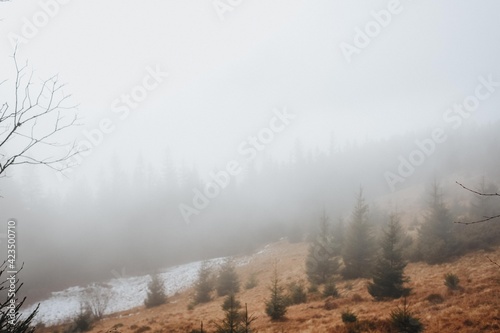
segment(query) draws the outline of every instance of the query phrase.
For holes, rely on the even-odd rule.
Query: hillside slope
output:
[[[411,279],[409,286],[414,290],[409,298],[411,309],[417,317],[421,318],[426,327],[425,332],[500,332],[500,268],[491,263],[486,256],[500,263],[500,248],[496,248],[493,252],[487,253],[480,251],[466,255],[450,263],[432,266],[422,263],[412,263],[407,266],[406,273]],[[291,244],[286,241],[281,241],[267,246],[252,256],[248,263],[237,268],[243,284],[253,271],[258,274],[259,285],[251,290],[244,290],[237,295],[242,304],[247,303],[249,311],[258,317],[253,326],[259,332],[309,332],[313,333],[332,332],[343,332],[344,328],[340,314],[344,309],[349,309],[356,313],[359,319],[375,322],[388,318],[391,311],[401,304],[401,300],[385,302],[374,302],[365,289],[367,280],[361,279],[337,282],[341,297],[334,301],[334,310],[325,309],[325,301],[313,294],[307,303],[289,307],[286,320],[279,322],[270,322],[264,311],[273,263],[277,258],[282,282],[287,283],[301,279],[305,281],[304,262],[308,244],[302,243]],[[120,332],[126,333],[151,332],[188,332],[199,327],[201,320],[209,333],[213,327],[209,321],[220,319],[223,315],[221,308],[222,298],[216,298],[210,303],[197,306],[192,310],[187,310],[192,290],[187,290],[181,293],[170,296],[168,304],[152,309],[141,307],[111,315],[95,325],[91,333]],[[459,276],[463,290],[449,293],[443,283],[443,275],[449,271]],[[431,294],[440,294],[445,300],[441,303],[431,303],[425,299]],[[41,331],[52,332],[58,328],[54,327]],[[374,328],[371,332],[384,332]]]

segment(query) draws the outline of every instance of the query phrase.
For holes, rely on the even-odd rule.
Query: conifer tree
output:
[[[281,285],[278,274],[277,263],[274,263],[274,269],[272,283],[270,287],[271,294],[271,298],[266,302],[266,306],[265,310],[267,315],[273,320],[278,320],[284,317],[287,311],[287,302],[286,297],[284,293],[284,287]]]
[[[239,292],[240,286],[239,279],[235,269],[234,263],[232,259],[228,258],[221,267],[219,273],[216,283],[216,288],[218,296],[225,296],[231,293],[235,293]]]
[[[2,274],[8,271],[6,262],[0,263],[0,277],[2,280],[0,283],[0,294],[7,296],[5,300],[0,301],[0,332],[19,333],[33,333],[35,330],[33,323],[34,318],[38,312],[39,305],[35,308],[36,309],[25,317],[21,317],[20,311],[26,299],[26,298],[19,301],[15,296],[9,296],[9,280]],[[22,284],[19,284],[19,280],[17,278],[16,281],[17,286],[16,293],[18,294]]]
[[[441,190],[438,184],[434,182],[431,193],[431,198],[425,219],[419,230],[418,250],[423,260],[430,264],[440,263],[446,261],[453,253],[456,249],[456,243],[452,232],[453,226],[453,219],[449,210],[446,206],[442,198]]]
[[[195,288],[194,303],[198,304],[201,303],[205,303],[211,301],[211,293],[214,288],[214,285],[212,275],[212,269],[208,261],[204,261],[201,265],[198,272],[198,276],[197,280],[195,284]]]
[[[249,315],[248,312],[248,308],[246,302],[245,305],[245,311],[242,315],[242,319],[241,326],[242,330],[240,331],[243,333],[248,333],[252,332],[251,327],[252,322],[253,322],[258,318],[253,315]]]
[[[368,213],[369,209],[365,201],[363,194],[363,189],[361,188],[357,197],[357,201],[353,211],[351,220],[349,224],[344,243],[343,256],[343,260],[345,267],[343,273],[344,277],[350,279],[365,277],[369,277],[371,269],[373,263],[374,241],[372,234],[372,227],[368,220]]]
[[[236,299],[234,293],[229,293],[226,297],[222,306],[225,313],[225,316],[220,323],[215,323],[217,333],[237,333],[241,332],[240,327],[241,319],[240,314],[238,311],[240,304]]]
[[[238,309],[241,308],[241,304],[240,303],[236,298],[235,294],[234,293],[230,293],[225,297],[222,305],[222,309],[225,311],[230,310],[228,309],[234,308]]]
[[[224,318],[218,323],[214,323],[217,333],[246,333],[251,332],[251,323],[257,318],[248,314],[247,306],[245,303],[245,312],[241,313],[239,312],[239,308],[241,307],[240,303],[235,297],[234,293],[229,293],[226,297],[222,306],[225,313]]]
[[[329,279],[338,271],[340,265],[338,259],[335,255],[335,245],[333,242],[333,238],[330,229],[328,218],[324,212],[320,220],[319,231],[313,242],[309,245],[308,254],[306,260],[306,272],[310,283],[316,285],[325,283]]]
[[[372,275],[373,282],[368,285],[368,293],[377,300],[382,300],[386,298],[391,298],[396,299],[408,295],[409,289],[402,286],[408,280],[404,275],[404,270],[407,264],[403,259],[401,244],[403,237],[401,226],[399,219],[396,215],[391,215],[388,225],[384,231],[381,243],[381,252],[375,263]]]
[[[161,279],[158,274],[156,274],[151,276],[151,280],[148,285],[147,297],[144,302],[146,307],[154,307],[166,303],[167,298],[165,293],[163,281]]]

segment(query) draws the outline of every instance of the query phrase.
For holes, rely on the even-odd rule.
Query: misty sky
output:
[[[391,211],[401,213],[403,223],[414,226],[424,217],[431,183],[443,183],[443,196],[458,217],[468,213],[472,195],[455,184],[456,180],[472,186],[482,183],[496,190],[499,181],[500,103],[500,1],[320,0],[80,0],[0,1],[0,111],[6,101],[13,109],[16,69],[12,57],[17,42],[17,61],[21,67],[27,60],[33,73],[31,90],[39,90],[41,81],[57,74],[71,105],[76,105],[81,124],[57,136],[58,143],[74,143],[85,151],[65,178],[51,168],[16,165],[8,168],[8,178],[0,178],[0,221],[15,217],[19,222],[27,293],[39,299],[60,288],[113,278],[124,267],[133,275],[180,263],[253,251],[257,246],[286,237],[297,240],[313,231],[322,210],[335,222],[349,221],[358,193],[363,189],[374,225],[382,226]],[[15,139],[0,147],[0,164],[17,148]],[[66,151],[41,147],[35,156],[41,160]],[[46,119],[36,125],[45,128],[54,124]],[[32,136],[26,125],[19,129]],[[5,123],[0,125],[0,137],[5,131]]]
[[[96,0],[58,2],[42,0],[38,1],[16,1],[0,4],[0,71],[2,78],[13,78],[12,41],[14,34],[22,38],[26,23],[43,10],[41,4],[58,4],[53,17],[30,38],[19,44],[18,60],[29,60],[40,79],[59,72],[60,81],[68,83],[65,91],[78,103],[84,126],[76,128],[71,134],[79,140],[83,138],[82,131],[95,129],[103,118],[110,118],[115,128],[85,160],[83,165],[97,165],[112,153],[125,159],[140,150],[147,159],[154,161],[157,150],[169,147],[178,162],[195,163],[202,168],[222,165],[237,155],[237,147],[247,136],[256,134],[270,122],[274,108],[287,108],[297,117],[266,149],[266,153],[286,159],[298,137],[305,146],[328,149],[332,133],[337,141],[376,139],[412,130],[442,125],[445,110],[474,92],[479,76],[492,75],[500,81],[500,26],[498,1],[399,1],[399,14],[392,15],[390,23],[348,62],[341,50],[341,42],[353,44],[357,28],[364,29],[374,18],[371,11],[387,10],[391,1],[300,1],[296,0],[254,1],[220,1],[224,4],[235,3],[231,11],[218,12],[213,1],[162,1]],[[148,69],[159,69],[169,75],[124,119],[120,119],[115,102],[124,94],[128,94],[148,76]],[[481,103],[472,118],[481,122],[499,119],[500,93]]]

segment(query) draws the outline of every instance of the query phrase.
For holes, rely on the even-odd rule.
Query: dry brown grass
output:
[[[425,332],[453,333],[500,332],[500,269],[486,260],[484,252],[480,251],[465,256],[451,263],[430,266],[423,263],[409,264],[405,272],[411,279],[409,286],[414,289],[409,299],[412,310],[416,316],[421,318],[426,327]],[[356,313],[361,321],[369,322],[377,328],[367,328],[366,332],[388,332],[386,321],[391,311],[401,304],[401,300],[385,302],[373,302],[366,290],[366,280],[341,281],[337,286],[342,297],[334,300],[335,309],[325,309],[325,300],[318,299],[290,307],[285,320],[280,322],[271,322],[265,314],[264,309],[274,260],[278,259],[282,281],[286,283],[305,278],[304,263],[307,247],[305,243],[289,244],[285,240],[266,247],[264,252],[255,256],[247,265],[237,268],[243,284],[253,271],[258,274],[259,285],[253,289],[240,291],[238,298],[242,304],[247,303],[249,311],[258,317],[253,326],[259,332],[301,332],[305,333],[344,332],[345,328],[339,313],[348,308]],[[138,308],[108,316],[94,326],[92,333],[120,332],[127,333],[135,333],[141,331],[154,333],[165,332],[187,332],[199,328],[200,320],[204,322],[206,330],[211,331],[210,320],[216,320],[222,317],[221,303],[223,298],[216,298],[213,302],[197,306],[191,311],[187,310],[191,290],[169,298],[170,303],[152,309]],[[453,272],[459,276],[463,290],[450,293],[444,285],[443,277],[446,272]],[[429,302],[426,298],[432,294],[440,294],[444,299],[443,303]],[[500,263],[500,247],[487,255]],[[56,328],[48,328],[44,332],[54,332]]]

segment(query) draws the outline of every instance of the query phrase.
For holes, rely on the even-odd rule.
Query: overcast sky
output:
[[[255,0],[251,1],[147,0],[67,1],[64,5],[55,0],[27,1],[0,2],[0,79],[13,78],[12,41],[16,36],[24,39],[19,45],[18,60],[28,59],[40,79],[59,72],[61,81],[68,83],[66,91],[78,105],[85,124],[72,133],[77,140],[83,138],[82,131],[95,129],[103,118],[110,118],[115,128],[84,162],[100,161],[111,152],[123,155],[140,149],[147,158],[152,158],[157,147],[169,146],[176,159],[206,167],[223,163],[234,157],[242,140],[266,127],[273,116],[273,108],[286,108],[296,116],[292,124],[275,138],[268,152],[285,155],[292,149],[297,137],[308,147],[328,147],[332,131],[337,141],[375,139],[412,130],[442,125],[445,110],[474,92],[479,77],[491,75],[500,82],[500,3],[496,1],[400,1],[396,12],[367,46],[347,59],[341,50],[342,43],[354,44],[357,33],[375,20],[372,11],[380,12],[398,4],[392,1],[343,1]],[[152,69],[168,74],[124,120],[116,110],[116,101],[142,83]],[[500,93],[483,102],[472,118],[481,121],[499,119]],[[26,35],[28,24],[42,25],[32,36]],[[43,4],[55,13],[44,23]]]

